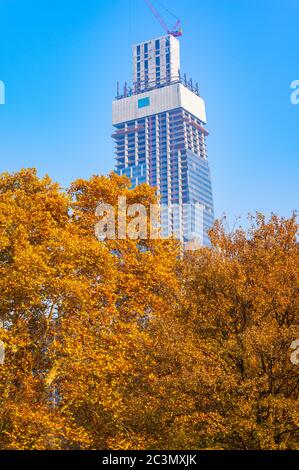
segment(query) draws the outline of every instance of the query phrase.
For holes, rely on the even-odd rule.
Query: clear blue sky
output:
[[[115,94],[117,81],[131,80],[131,44],[164,34],[161,28],[142,0],[0,0],[0,79],[6,84],[6,104],[0,107],[0,171],[14,171],[24,167],[37,167],[40,176],[46,173],[65,186],[78,177],[88,177],[93,173],[108,173],[114,167],[114,148],[112,140],[111,102]],[[290,83],[299,77],[299,0],[161,0],[164,5],[176,13],[182,20],[184,35],[181,41],[182,70],[199,82],[200,91],[206,102],[209,124],[208,148],[213,180],[216,216],[226,212],[231,220],[236,216],[259,210],[268,214],[272,211],[288,216],[298,205],[299,155],[299,107],[290,103]]]

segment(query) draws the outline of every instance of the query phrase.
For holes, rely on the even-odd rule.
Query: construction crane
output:
[[[150,0],[145,0],[146,3],[163,28],[167,33],[167,34],[171,35],[175,37],[179,37],[182,36],[182,32],[181,23],[180,19],[179,19],[168,10],[167,11],[173,16],[177,19],[177,21],[173,27],[174,28],[169,28],[168,26],[154,6],[151,2]]]

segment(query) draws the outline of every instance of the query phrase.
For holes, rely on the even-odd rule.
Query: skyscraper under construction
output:
[[[214,214],[211,179],[206,147],[206,140],[208,133],[205,128],[206,120],[205,104],[199,93],[198,85],[187,79],[180,71],[180,47],[179,40],[171,34],[133,46],[133,84],[131,88],[126,84],[120,94],[119,85],[116,98],[113,102],[113,125],[115,129],[113,136],[116,146],[116,170],[119,175],[126,175],[131,179],[133,187],[142,183],[147,183],[157,188],[162,208],[161,213],[161,230],[163,236],[175,236],[185,244],[194,241],[202,245],[209,245],[208,231],[214,220]]]

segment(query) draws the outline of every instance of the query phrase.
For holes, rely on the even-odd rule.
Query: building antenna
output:
[[[175,37],[179,37],[182,36],[181,20],[168,10],[166,9],[169,13],[177,19],[177,21],[173,27],[174,28],[169,28],[168,26],[160,14],[151,2],[150,0],[145,0],[146,3],[148,7],[149,7],[153,14],[159,22],[162,27],[167,33],[168,34]]]

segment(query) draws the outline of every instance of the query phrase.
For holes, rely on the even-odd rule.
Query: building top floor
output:
[[[180,45],[178,39],[170,35],[152,39],[133,46],[133,87],[139,92],[144,90],[152,85],[159,86],[178,80],[180,76]]]

